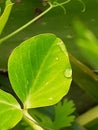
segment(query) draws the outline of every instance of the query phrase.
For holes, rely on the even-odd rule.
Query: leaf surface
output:
[[[74,104],[72,101],[68,101],[66,100],[62,103],[63,102],[59,102],[56,106],[55,104],[55,119],[53,123],[54,127],[55,130],[60,130],[62,128],[71,126],[71,124],[74,120],[75,116],[74,115],[70,115],[75,111]]]
[[[8,68],[10,81],[14,90],[23,103],[25,108],[34,108],[44,106],[52,105],[56,103],[68,92],[72,78],[72,72],[71,67],[69,61],[68,54],[65,47],[63,42],[53,34],[42,34],[37,36],[36,36],[24,42],[14,50],[9,59]]]
[[[7,93],[2,90],[0,90],[0,130],[7,130],[12,128],[13,127],[21,120],[22,116],[22,112],[20,106],[16,100],[13,96]]]

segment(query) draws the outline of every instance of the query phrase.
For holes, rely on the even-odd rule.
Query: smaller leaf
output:
[[[2,90],[0,90],[0,130],[6,130],[10,129],[16,125],[22,118],[22,111],[19,104],[18,103],[15,98],[11,95],[7,93]]]
[[[53,123],[55,125],[53,125],[55,130],[59,130],[64,127],[68,127],[72,125],[71,124],[74,120],[75,116],[74,115],[70,115],[75,111],[74,103],[71,101],[66,100],[62,103],[63,102],[59,102],[56,106],[55,104],[55,119]]]
[[[75,28],[77,35],[77,40],[76,38],[77,42],[77,46],[78,45],[81,52],[85,59],[86,57],[87,60],[91,65],[93,67],[97,69],[98,69],[98,41],[97,40],[91,31],[88,30],[81,22],[77,21],[76,23],[75,21]]]
[[[6,0],[6,4],[5,9],[3,13],[0,18],[0,36],[6,24],[10,14],[13,4],[10,0]]]

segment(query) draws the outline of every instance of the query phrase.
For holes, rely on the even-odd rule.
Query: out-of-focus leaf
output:
[[[0,17],[0,36],[6,24],[10,14],[13,4],[10,0],[6,0],[6,5],[3,13]]]
[[[0,0],[0,4],[6,1],[7,0]]]
[[[81,50],[82,55],[83,53],[84,58],[86,58],[93,68],[94,67],[96,69],[98,69],[98,41],[97,40],[91,31],[89,30],[83,25],[78,21],[76,22],[75,23],[75,27],[77,34],[77,45],[79,46],[79,50]]]
[[[2,90],[0,90],[0,130],[6,130],[10,129],[16,125],[22,118],[22,114],[23,115],[19,104],[13,96],[7,93]]]
[[[92,108],[86,112],[82,114],[78,117],[77,118],[76,120],[80,125],[85,126],[89,126],[90,122],[92,125],[92,121],[93,122],[97,119],[98,122],[98,105]]]
[[[42,34],[37,36],[36,36],[24,42],[13,51],[9,59],[8,64],[8,71],[10,80],[13,88],[17,95],[21,100],[26,108],[34,108],[38,107],[51,105],[55,104],[60,100],[61,100],[64,95],[68,92],[72,78],[72,72],[68,56],[64,43],[58,38],[55,35],[51,34]]]
[[[96,118],[96,119],[89,123],[85,126],[87,129],[88,130],[97,130],[98,128],[98,118]]]
[[[71,55],[70,54],[70,59],[73,71],[74,71],[73,76],[73,80],[74,80],[76,84],[79,84],[77,85],[81,88],[88,94],[97,102],[98,102],[98,76],[94,73],[85,65],[78,60],[74,57]]]

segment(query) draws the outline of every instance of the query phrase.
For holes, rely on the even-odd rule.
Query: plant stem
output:
[[[51,4],[48,9],[47,9],[39,15],[24,25],[10,34],[1,39],[0,40],[0,44],[1,44],[6,40],[13,36],[21,31],[25,28],[27,27],[34,22],[40,18],[52,9],[53,7]]]
[[[35,130],[45,130],[43,128],[38,125],[38,124],[31,116],[27,111],[28,110],[24,110],[24,115],[23,119]]]
[[[86,7],[85,3],[81,0],[78,0],[83,6],[82,12],[85,12],[86,8]]]
[[[66,0],[65,2],[52,4],[52,3],[48,1],[49,7],[48,9],[47,9],[39,15],[24,25],[10,34],[0,39],[0,44],[1,44],[8,39],[21,31],[25,28],[27,27],[34,22],[40,18],[48,12],[53,8],[60,6],[61,6],[70,2],[72,0]]]
[[[54,1],[55,5],[54,3],[53,7],[61,6],[70,2],[72,0],[68,0],[66,1],[61,3],[55,2]]]
[[[82,63],[69,53],[70,61],[71,61],[76,65],[82,70],[96,81],[98,81],[98,76],[94,73],[92,73],[94,72],[90,70],[87,66]]]
[[[79,116],[76,120],[77,124],[78,122],[79,124],[84,126],[85,125],[86,125],[92,121],[98,118],[98,106],[95,107],[83,114]]]

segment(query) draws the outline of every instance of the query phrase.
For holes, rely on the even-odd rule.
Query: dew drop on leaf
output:
[[[69,68],[65,70],[64,75],[65,77],[70,78],[72,76],[72,72],[71,68]]]

